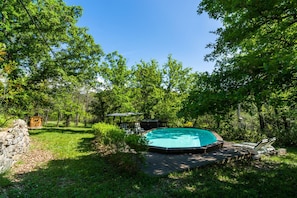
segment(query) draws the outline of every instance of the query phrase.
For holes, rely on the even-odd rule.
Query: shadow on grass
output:
[[[249,164],[242,165],[237,163],[232,165],[217,165],[210,167],[204,167],[188,173],[178,174],[173,174],[170,176],[171,180],[166,179],[167,190],[166,194],[170,197],[193,197],[197,196],[204,197],[296,197],[296,192],[295,187],[297,184],[296,178],[297,172],[297,168],[289,165],[266,164],[264,167],[258,168]]]
[[[91,137],[93,138],[81,138],[81,140],[78,144],[78,146],[77,150],[80,152],[84,152],[95,151],[95,146],[93,142],[95,139],[95,137]]]
[[[108,178],[112,178],[112,173],[106,167],[104,161],[95,155],[90,155],[75,160],[71,159],[61,160],[55,160],[48,163],[47,168],[38,170],[27,174],[21,175],[17,178],[21,181],[15,185],[23,188],[14,188],[9,191],[8,192],[9,197],[16,197],[20,196],[27,197],[73,197],[86,195],[90,196],[106,192],[109,188],[106,184]]]
[[[3,173],[1,174],[0,175],[0,189],[11,185],[13,183],[7,178],[3,176],[6,174]]]
[[[230,166],[215,166],[203,168],[188,172],[172,174],[166,177],[151,177],[141,174],[137,174],[132,176],[124,173],[120,173],[103,158],[97,155],[89,155],[78,159],[56,160],[49,162],[46,168],[37,170],[36,171],[16,176],[19,181],[6,188],[6,195],[9,197],[199,197],[295,197],[295,191],[296,181],[295,177],[297,173],[296,167],[287,166],[285,165],[266,169],[262,169],[244,165]]]
[[[123,197],[132,192],[137,194],[140,189],[143,177],[139,175],[134,175],[133,177],[124,173],[119,174],[114,167],[112,167],[104,159],[97,155],[82,156],[78,159],[54,160],[49,162],[46,168],[36,170],[36,171],[17,176],[18,182],[13,183],[6,191],[8,197],[99,197]]]
[[[255,162],[237,163],[225,165],[215,165],[202,168],[187,172],[170,174],[169,176],[159,177],[150,177],[140,173],[133,175],[124,172],[120,172],[117,166],[99,155],[93,153],[89,155],[78,157],[73,159],[55,160],[50,161],[45,167],[20,175],[15,175],[16,179],[15,181],[2,180],[5,190],[5,196],[0,197],[102,197],[295,197],[295,191],[297,170],[296,166],[290,165],[283,163],[261,162]],[[93,138],[82,138],[78,143],[77,149],[82,152],[93,151],[92,142]],[[44,130],[40,132],[52,132]]]

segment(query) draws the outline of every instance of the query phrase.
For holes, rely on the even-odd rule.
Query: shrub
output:
[[[124,172],[133,174],[139,170],[140,170],[141,165],[144,161],[144,159],[142,151],[146,151],[148,147],[147,146],[147,141],[144,136],[134,134],[128,135],[121,129],[117,126],[104,123],[98,123],[93,125],[94,135],[95,133],[97,144],[97,148],[101,154],[105,155],[109,161],[115,165],[119,170]]]
[[[125,138],[125,142],[129,147],[130,148],[137,152],[137,153],[139,152],[146,151],[148,148],[148,143],[147,139],[143,136],[138,135],[134,134],[130,134],[132,135],[127,135]]]
[[[296,146],[297,144],[297,128],[296,124],[292,124],[291,128],[288,130],[284,130],[284,129],[277,131],[277,133],[275,135],[277,139],[277,141],[280,145],[285,146]]]
[[[8,118],[6,118],[8,117],[2,114],[0,114],[0,128],[2,128],[7,127],[11,125],[13,121],[13,119],[10,119],[14,117]]]
[[[222,136],[224,140],[231,141],[235,140],[242,141],[252,142],[256,142],[264,138],[266,138],[266,136],[259,132],[255,130],[242,129],[236,128],[223,128],[216,131]]]
[[[96,123],[98,124],[94,124],[92,128],[93,128],[96,137],[96,141],[100,144],[98,145],[103,146],[106,147],[104,148],[110,151],[115,150],[114,152],[116,152],[122,150],[124,147],[125,132],[117,126],[104,123]]]

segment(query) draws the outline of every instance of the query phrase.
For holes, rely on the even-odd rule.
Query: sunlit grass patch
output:
[[[285,164],[297,166],[297,148],[287,148],[287,154],[279,156],[273,156],[264,158],[265,160],[279,163],[285,163]]]
[[[32,134],[38,134],[36,135],[30,136],[33,138],[37,141],[42,142],[42,148],[39,149],[43,149],[51,151],[55,155],[57,159],[74,158],[86,155],[93,153],[93,151],[92,150],[86,151],[82,151],[82,150],[85,145],[84,146],[84,141],[87,141],[93,139],[94,137],[93,133],[87,133],[91,130],[85,130],[81,131],[81,129],[74,130],[74,128],[71,128],[67,130],[56,132],[58,130],[54,128],[53,129],[49,128],[48,127],[47,131],[41,130],[36,130],[32,131]]]

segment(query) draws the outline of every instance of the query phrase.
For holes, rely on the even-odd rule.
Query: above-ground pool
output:
[[[159,128],[150,131],[144,135],[148,141],[149,151],[165,153],[205,153],[222,147],[223,141],[221,137],[217,134],[211,131],[194,128]]]

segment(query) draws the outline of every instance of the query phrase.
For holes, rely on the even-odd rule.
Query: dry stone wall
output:
[[[23,120],[18,119],[14,121],[13,127],[8,129],[4,131],[0,131],[0,173],[2,173],[11,168],[12,165],[18,160],[20,156],[28,151],[30,139],[29,138],[28,128],[26,122]]]

